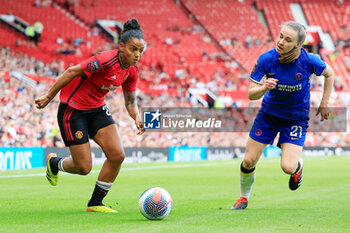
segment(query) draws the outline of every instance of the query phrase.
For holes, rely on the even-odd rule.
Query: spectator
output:
[[[43,0],[41,5],[43,8],[47,8],[48,7],[52,4],[52,0]]]
[[[259,38],[257,36],[254,41],[254,45],[257,46],[261,46],[261,42]]]
[[[350,56],[346,56],[345,59],[344,63],[345,61],[345,66],[348,72],[350,73]]]
[[[25,35],[29,37],[29,39],[31,42],[35,42],[35,30],[33,26],[29,25],[28,25],[25,30]]]
[[[59,34],[56,40],[56,42],[60,47],[62,45],[64,41],[61,35],[62,34]]]
[[[41,7],[41,1],[39,0],[35,0],[34,2],[34,6],[37,7]]]
[[[250,34],[249,34],[246,36],[245,43],[246,48],[250,49],[248,48],[250,48],[252,43],[252,39]]]
[[[91,31],[92,36],[98,36],[99,35],[99,31],[98,27],[94,26]]]
[[[165,40],[165,43],[170,46],[173,45],[173,41],[171,37],[168,36]]]
[[[238,44],[238,42],[236,36],[233,36],[232,40],[231,38],[231,42],[232,46],[234,46]]]
[[[35,33],[34,37],[34,40],[36,44],[38,44],[42,33],[44,28],[43,24],[37,19],[34,24],[33,26],[34,28],[34,32],[35,30],[34,35]]]

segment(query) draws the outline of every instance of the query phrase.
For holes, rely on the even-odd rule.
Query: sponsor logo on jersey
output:
[[[297,73],[295,76],[295,79],[299,81],[300,80],[302,79],[302,74],[301,73]]]
[[[104,85],[101,87],[101,89],[110,91],[114,92],[119,86],[113,86],[111,83],[109,87],[108,87]]]
[[[79,139],[83,138],[83,132],[79,130],[75,132],[75,136],[78,140]]]
[[[87,64],[87,70],[91,72],[94,72],[101,69],[101,67],[96,59],[95,61],[93,61]]]
[[[299,85],[285,85],[279,84],[277,85],[277,89],[278,91],[289,92],[296,92],[302,90],[302,83],[297,84]]]

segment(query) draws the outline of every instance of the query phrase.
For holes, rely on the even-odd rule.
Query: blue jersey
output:
[[[251,80],[262,85],[265,78],[271,78],[278,79],[277,85],[266,93],[265,94],[262,102],[261,111],[280,118],[297,121],[309,119],[310,101],[310,77],[314,72],[318,77],[322,74],[326,67],[326,64],[318,57],[308,53],[302,48],[300,55],[295,62],[283,64],[278,60],[279,55],[275,48],[268,51],[260,56],[251,74]]]

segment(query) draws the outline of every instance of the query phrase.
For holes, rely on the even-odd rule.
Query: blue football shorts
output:
[[[296,121],[288,120],[271,115],[264,112],[260,110],[255,120],[249,135],[252,139],[265,144],[272,144],[277,134],[280,133],[279,139],[277,145],[279,146],[283,143],[290,143],[302,146],[304,146],[305,139],[307,131],[308,125],[308,120]]]

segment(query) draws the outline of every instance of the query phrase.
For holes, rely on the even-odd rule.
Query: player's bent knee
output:
[[[83,166],[78,168],[78,173],[81,175],[87,175],[91,172],[92,168],[92,166]]]
[[[243,167],[249,170],[255,167],[256,163],[253,159],[249,158],[244,158],[243,163]]]
[[[80,175],[88,175],[90,173],[91,169],[80,169],[79,172]]]
[[[296,168],[294,168],[296,167],[288,164],[282,164],[281,167],[283,171],[287,174],[293,174]]]
[[[122,163],[123,163],[123,162],[125,158],[125,153],[123,152],[117,152],[119,153],[115,153],[112,155],[107,157],[108,161],[114,164],[118,164],[118,165]]]

